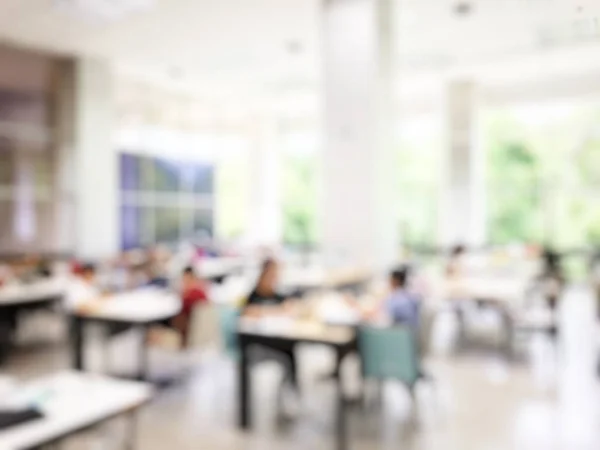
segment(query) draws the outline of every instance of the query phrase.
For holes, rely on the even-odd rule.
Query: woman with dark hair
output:
[[[255,287],[250,294],[244,307],[243,315],[256,317],[266,314],[275,314],[279,312],[283,312],[283,306],[286,298],[277,292],[277,286],[279,270],[278,263],[273,259],[268,259],[262,264],[262,269]]]
[[[259,317],[267,315],[277,315],[286,313],[286,306],[285,308],[286,297],[277,292],[277,286],[279,269],[278,264],[274,259],[266,259],[262,266],[262,269],[255,287],[250,294],[243,308],[242,315],[246,317]],[[290,344],[287,348],[264,348],[265,351],[260,353],[257,359],[275,359],[282,360],[286,368],[286,380],[289,381],[297,396],[299,392],[299,388],[297,376],[297,367],[294,344]]]
[[[463,267],[463,258],[466,252],[465,246],[461,244],[458,244],[452,247],[446,266],[446,276],[450,277],[454,277],[462,275]]]

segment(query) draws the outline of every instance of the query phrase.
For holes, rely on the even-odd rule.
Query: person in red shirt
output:
[[[182,347],[188,347],[189,343],[189,331],[191,323],[192,313],[195,306],[199,304],[204,303],[208,300],[204,283],[195,273],[192,267],[186,267],[182,273],[181,289],[182,309],[180,314],[173,319],[173,326],[182,334]]]

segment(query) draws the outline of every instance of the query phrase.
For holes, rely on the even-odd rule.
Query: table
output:
[[[64,283],[58,280],[46,280],[28,284],[20,284],[8,285],[0,288],[0,308],[15,307],[25,307],[41,303],[46,303],[61,298],[64,294],[65,288]]]
[[[244,259],[237,257],[222,257],[218,258],[203,258],[195,263],[195,269],[201,278],[221,284],[226,277],[241,271],[244,267]]]
[[[446,281],[444,288],[444,296],[449,299],[454,300],[460,300],[465,299],[482,301],[492,303],[500,303],[513,306],[522,300],[526,292],[531,280],[524,277],[492,276],[481,274],[483,275],[472,275],[462,276],[456,279]]]
[[[531,284],[531,280],[524,276],[506,276],[483,273],[479,274],[470,274],[446,281],[440,285],[442,297],[454,303],[462,303],[470,301],[474,301],[477,305],[495,309],[501,316],[506,337],[505,345],[508,353],[512,352],[512,342],[518,313],[522,311],[523,301]],[[461,337],[465,336],[465,327],[462,309],[457,309],[458,318],[460,322],[460,329]]]
[[[84,370],[83,366],[85,343],[85,327],[92,323],[100,324],[109,329],[114,326],[140,329],[144,336],[150,326],[172,319],[181,312],[181,301],[176,295],[157,288],[145,288],[133,291],[115,295],[106,300],[102,308],[96,311],[83,313],[71,312],[72,324],[72,355],[73,367],[77,370]],[[142,380],[147,380],[148,348],[144,339],[140,342],[139,359],[139,368],[135,379]]]
[[[36,402],[44,415],[43,418],[0,431],[0,447],[4,450],[26,450],[57,443],[70,436],[124,414],[132,415],[152,398],[152,387],[143,383],[111,379],[103,376],[70,372],[62,372],[25,384],[17,393],[18,398],[35,399],[43,398]],[[135,432],[132,422],[128,448],[134,448]]]
[[[357,346],[356,331],[350,327],[338,327],[309,322],[305,323],[299,322],[292,319],[242,319],[238,327],[238,340],[240,351],[240,359],[238,365],[239,400],[238,409],[238,421],[239,427],[246,430],[252,427],[252,416],[250,370],[249,347],[256,344],[275,349],[286,349],[293,348],[296,344],[305,343],[326,345],[334,349],[337,357],[340,361],[349,353],[356,350]],[[336,438],[336,449],[343,450],[348,449],[347,427],[345,413],[345,401],[340,373],[336,370],[335,377],[337,384]]]
[[[10,285],[0,288],[0,363],[7,352],[10,345],[12,334],[17,325],[17,320],[20,313],[37,309],[48,308],[63,299],[64,291],[64,284],[58,280],[45,280],[29,284],[18,284]]]
[[[351,267],[331,269],[316,266],[314,267],[287,267],[282,270],[280,285],[281,291],[302,294],[312,290],[322,289],[343,290],[348,290],[357,291],[360,287],[369,282],[372,277],[371,273],[365,270]]]

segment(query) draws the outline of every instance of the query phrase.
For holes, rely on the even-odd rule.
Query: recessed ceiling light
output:
[[[303,49],[302,43],[300,41],[296,40],[291,40],[287,41],[285,46],[288,53],[292,55],[297,55],[301,53],[302,53]]]
[[[82,18],[90,20],[111,21],[119,20],[136,13],[148,10],[154,6],[156,0],[54,0],[58,9]]]
[[[455,14],[461,16],[465,16],[469,15],[472,11],[473,7],[471,3],[467,1],[460,1],[454,5],[454,10]]]
[[[171,79],[175,80],[179,80],[184,77],[183,76],[183,70],[179,67],[175,66],[168,68],[168,75]]]

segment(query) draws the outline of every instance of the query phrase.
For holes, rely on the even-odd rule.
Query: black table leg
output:
[[[71,319],[71,335],[72,357],[72,361],[74,369],[80,371],[84,370],[84,322],[81,318],[73,316]]]
[[[335,376],[336,374],[337,387],[336,410],[336,450],[347,450],[348,446],[347,429],[344,391],[342,382],[341,371],[337,370]],[[340,348],[338,351],[338,360],[342,360],[344,356]]]
[[[10,322],[5,312],[1,312],[0,315],[0,364],[2,364],[8,353],[11,341],[11,331]]]
[[[139,361],[138,372],[135,378],[139,381],[148,381],[148,364],[149,356],[148,341],[148,330],[146,326],[141,326],[140,329],[141,335],[139,353]]]
[[[239,427],[243,429],[250,429],[252,417],[251,416],[250,391],[250,382],[248,350],[247,346],[241,341],[239,345],[240,349],[240,358],[238,364],[238,382],[239,408],[238,413]]]
[[[129,426],[127,439],[124,446],[125,450],[135,450],[136,446],[137,438],[137,423],[138,419],[137,414],[137,410],[133,410],[129,416]]]

